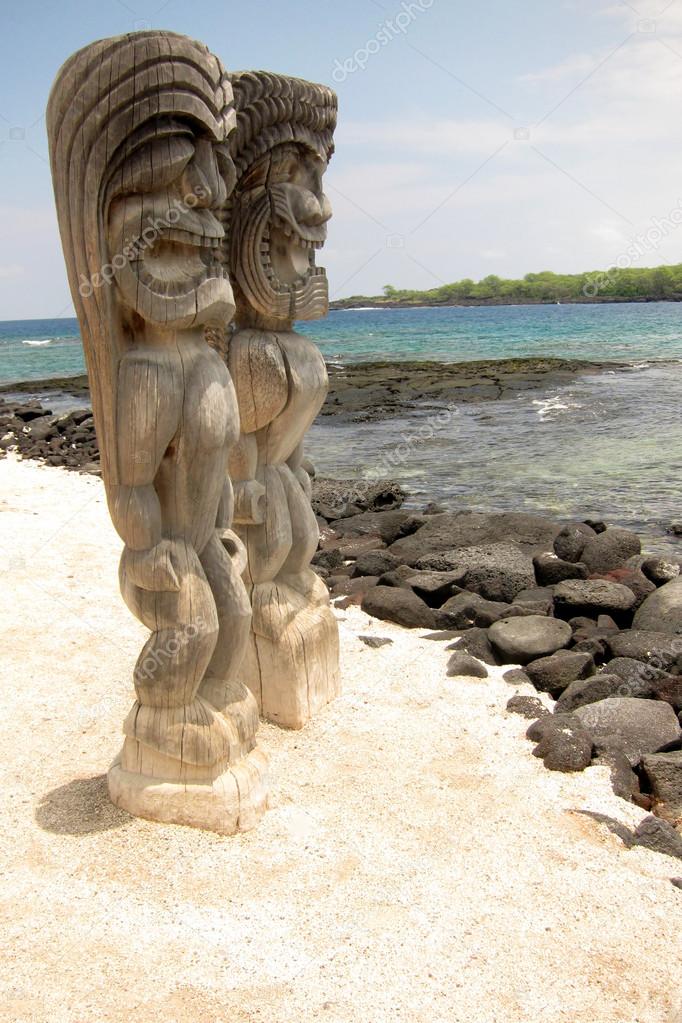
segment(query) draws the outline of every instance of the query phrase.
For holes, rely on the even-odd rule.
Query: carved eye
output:
[[[278,168],[278,177],[285,181],[293,180],[296,176],[299,162],[296,156],[289,156],[282,164],[280,168]]]
[[[148,193],[167,187],[179,179],[194,154],[195,148],[190,136],[176,134],[151,140],[135,151],[126,161],[122,168],[122,192],[127,193]]]
[[[269,176],[270,183],[285,183],[292,180],[296,172],[300,157],[297,151],[289,146],[283,146],[280,151],[274,154]]]

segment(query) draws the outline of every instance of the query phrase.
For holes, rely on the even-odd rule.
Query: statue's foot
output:
[[[299,729],[340,693],[338,624],[329,604],[315,605],[310,604],[294,616],[286,628],[276,632],[271,628],[272,619],[258,614],[254,607],[253,627],[241,671],[241,676],[255,696],[262,716],[283,727]]]
[[[322,579],[310,568],[295,574],[284,576],[279,576],[276,581],[289,587],[304,598],[308,604],[315,606],[328,605],[330,601],[328,588]]]
[[[239,741],[239,757],[247,754],[256,746],[256,735],[259,725],[259,716],[257,702],[248,687],[241,682],[206,676],[202,682],[199,694],[220,713],[236,730]]]
[[[268,793],[267,759],[259,749],[254,749],[245,757],[210,777],[200,778],[198,768],[185,770],[184,777],[169,781],[164,775],[163,757],[147,749],[146,771],[130,770],[131,744],[139,746],[135,741],[127,738],[122,752],[110,769],[108,775],[109,794],[113,803],[135,816],[165,823],[186,825],[228,835],[253,828],[267,809]]]

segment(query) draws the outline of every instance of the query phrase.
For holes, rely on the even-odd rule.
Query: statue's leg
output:
[[[200,559],[214,598],[217,612],[218,634],[214,650],[199,690],[200,695],[235,724],[239,732],[242,755],[247,753],[256,746],[255,734],[258,727],[258,709],[254,696],[241,680],[240,669],[244,660],[251,624],[251,607],[240,571],[245,559],[242,542],[234,535],[226,541],[231,546],[232,556],[215,533],[201,554]]]
[[[128,565],[131,556],[126,548],[121,559],[119,575],[122,593],[130,610],[152,631],[140,654],[133,673],[137,699],[124,725],[124,732],[143,746],[178,762],[178,770],[185,765],[211,766],[229,755],[229,738],[219,717],[197,696],[198,688],[211,658],[218,637],[218,621],[214,598],[196,553],[187,543],[176,546],[177,568],[180,589],[176,591],[152,591],[141,588],[131,581]]]
[[[277,495],[277,504],[266,505],[266,524],[258,527],[248,527],[249,570],[255,583],[251,588],[253,626],[245,666],[245,680],[256,696],[263,716],[284,727],[300,728],[324,706],[337,696],[340,690],[338,625],[330,607],[327,587],[310,568],[310,559],[317,547],[318,527],[308,499],[298,480],[288,466],[269,467],[271,478],[277,473],[277,484],[270,480],[270,495]],[[270,550],[267,545],[269,517],[276,514],[279,521],[287,524],[288,545],[277,565],[271,560],[271,570],[276,567],[276,574],[266,579],[255,575],[265,560],[256,558],[261,549]],[[257,545],[252,532],[261,529],[262,546]]]
[[[308,494],[302,485],[297,473],[292,472],[288,465],[278,467],[286,496],[291,524],[292,542],[290,551],[278,574],[278,579],[285,582],[304,596],[309,606],[318,605],[329,606],[329,591],[324,582],[310,567],[311,560],[317,549],[319,538],[319,529],[316,518],[311,506]]]
[[[182,823],[230,834],[253,825],[257,818],[249,801],[242,813],[241,792],[252,788],[252,769],[245,770],[245,779],[235,776],[230,766],[241,754],[242,741],[237,723],[219,711],[198,691],[215,651],[220,633],[219,616],[213,594],[197,554],[189,545],[178,545],[180,552],[176,571],[181,587],[176,591],[154,592],[133,584],[126,569],[129,556],[125,550],[121,559],[120,576],[123,596],[131,610],[152,632],[139,657],[134,675],[137,699],[124,724],[125,741],[121,753],[109,772],[109,790],[113,801],[135,815],[175,823]],[[259,802],[265,804],[264,792]]]

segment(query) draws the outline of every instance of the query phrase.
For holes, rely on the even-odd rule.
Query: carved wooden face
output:
[[[328,293],[325,270],[315,265],[315,252],[323,246],[327,233],[327,223],[332,214],[331,206],[322,188],[322,178],[328,164],[321,155],[302,145],[284,144],[274,149],[250,168],[239,183],[239,194],[235,202],[234,228],[231,251],[231,266],[247,302],[260,316],[288,322],[298,319],[314,319],[325,315],[328,308]]]
[[[225,139],[208,138],[198,125],[168,117],[157,119],[145,125],[129,143],[132,151],[122,164],[109,208],[107,234],[111,267],[125,303],[146,320],[174,327],[223,324],[235,314],[232,289],[219,258],[224,231],[215,214],[234,186],[235,172]]]
[[[327,233],[326,225],[332,213],[329,201],[322,191],[322,176],[326,169],[326,163],[318,154],[293,146],[285,146],[273,155],[269,183],[272,214],[269,233],[269,257],[275,280],[291,285],[307,275],[310,268],[314,266],[315,251],[323,246]]]

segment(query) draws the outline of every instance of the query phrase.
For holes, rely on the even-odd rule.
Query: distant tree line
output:
[[[621,269],[615,268],[578,274],[556,274],[550,271],[528,274],[521,280],[506,279],[492,274],[477,282],[467,279],[424,291],[409,289],[398,289],[389,284],[384,287],[382,297],[354,296],[331,303],[336,308],[346,308],[361,305],[450,305],[525,304],[567,302],[647,301],[682,301],[682,264],[653,268]]]

